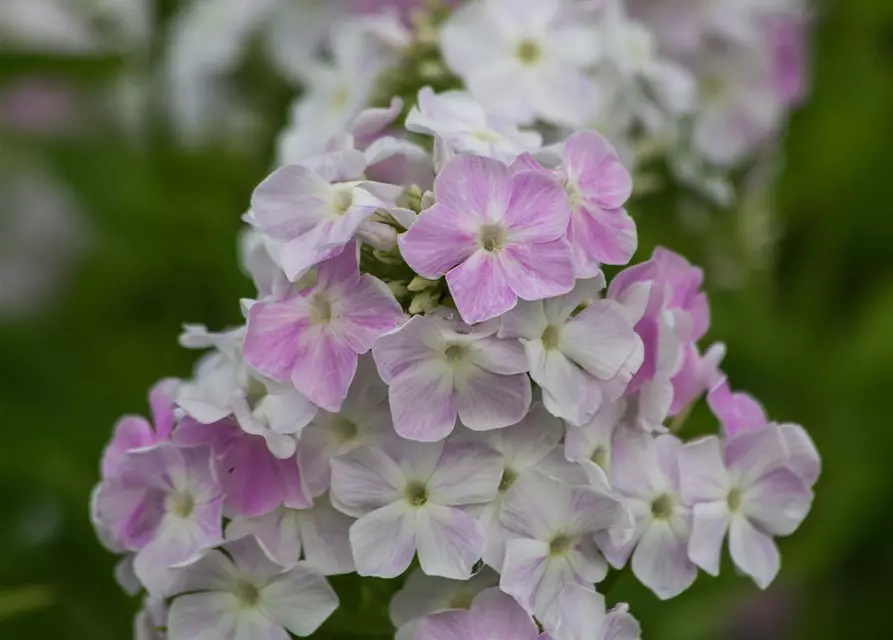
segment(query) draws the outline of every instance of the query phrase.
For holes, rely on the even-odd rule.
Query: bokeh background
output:
[[[137,134],[120,115],[121,100],[109,100],[109,80],[125,63],[115,55],[80,57],[11,53],[0,48],[0,294],[0,637],[4,640],[118,640],[128,637],[138,601],[125,596],[112,577],[116,559],[97,543],[87,517],[88,495],[98,476],[98,457],[116,418],[123,413],[146,413],[146,389],[161,376],[189,375],[195,354],[177,347],[176,337],[184,320],[220,328],[240,321],[238,298],[252,292],[237,263],[236,238],[252,188],[269,169],[274,133],[284,123],[288,92],[272,82],[259,101],[266,116],[241,143],[186,149],[161,121],[144,123]],[[692,218],[679,213],[674,193],[649,197],[636,213],[642,239],[639,260],[658,242],[714,268],[707,275],[714,319],[710,336],[729,344],[725,367],[735,387],[753,392],[777,420],[801,422],[814,437],[825,461],[813,512],[795,537],[782,541],[783,570],[773,588],[763,594],[726,564],[719,580],[701,575],[694,588],[666,604],[622,577],[609,599],[629,601],[650,639],[889,638],[893,567],[893,296],[893,172],[893,4],[887,0],[848,0],[818,8],[814,43],[811,99],[793,118],[776,161],[784,166],[768,203],[750,203],[752,215],[713,213]],[[691,433],[711,428],[701,405],[684,428]],[[35,80],[41,101],[15,101]],[[746,268],[724,269],[724,263],[744,261]],[[162,1],[162,19],[177,4]]]

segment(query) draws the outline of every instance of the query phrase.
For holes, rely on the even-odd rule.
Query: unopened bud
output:
[[[415,315],[429,312],[434,309],[437,305],[436,301],[431,291],[425,291],[425,292],[417,294],[412,300],[409,307],[409,313]]]
[[[416,276],[407,286],[408,291],[415,292],[421,292],[431,288],[437,285],[438,281],[424,278],[420,276]]]

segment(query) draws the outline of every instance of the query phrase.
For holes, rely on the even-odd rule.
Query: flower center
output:
[[[251,608],[257,605],[260,595],[259,591],[256,586],[244,580],[239,580],[233,589],[233,593],[243,608]]]
[[[591,457],[591,461],[600,467],[604,470],[607,470],[608,457],[608,453],[607,448],[602,446],[598,446],[593,453]]]
[[[356,439],[358,432],[358,428],[355,423],[341,415],[337,415],[332,420],[330,424],[331,428],[334,433],[337,440],[341,443],[346,443]]]
[[[674,505],[673,500],[668,494],[663,494],[657,498],[652,502],[651,509],[652,516],[656,519],[668,519],[674,513]]]
[[[573,547],[574,541],[573,537],[567,535],[561,534],[552,539],[550,543],[550,555],[557,556],[565,555]]]
[[[331,301],[323,294],[319,293],[314,293],[310,300],[310,319],[313,324],[327,324],[332,320],[333,312]]]
[[[193,512],[195,507],[195,503],[192,495],[186,492],[176,492],[168,496],[167,511],[181,518],[188,518]]]
[[[727,498],[728,507],[731,512],[736,512],[740,509],[742,498],[741,492],[738,488],[734,488],[729,491]]]
[[[344,216],[353,204],[353,191],[349,188],[337,188],[334,190],[332,208],[334,213],[338,216]]]
[[[445,349],[444,354],[445,359],[449,362],[455,363],[463,359],[467,353],[467,349],[464,345],[458,344],[452,344]]]
[[[489,224],[491,225],[485,225],[481,228],[478,240],[480,246],[487,252],[496,253],[502,249],[505,242],[505,229],[499,225]]]
[[[518,476],[517,472],[510,468],[506,467],[505,469],[498,489],[500,493],[504,493],[509,490],[516,480]]]
[[[529,66],[538,62],[542,56],[542,51],[539,43],[531,39],[524,39],[519,44],[516,52],[516,56],[521,63]]]
[[[470,609],[473,600],[476,594],[472,592],[459,592],[449,601],[449,609]]]
[[[551,350],[557,348],[560,337],[560,332],[559,328],[553,325],[549,325],[544,330],[541,338],[545,350]]]
[[[428,499],[427,488],[423,483],[417,482],[410,482],[406,488],[405,493],[406,500],[412,505],[419,507],[425,505]]]
[[[494,131],[489,129],[480,129],[472,132],[472,136],[476,139],[480,141],[488,143],[492,143],[497,142],[502,139],[502,136]]]
[[[330,98],[331,105],[335,110],[343,109],[347,105],[349,94],[348,89],[343,85],[335,88],[332,92]]]

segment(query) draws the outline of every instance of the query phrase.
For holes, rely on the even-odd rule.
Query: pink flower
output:
[[[627,605],[620,604],[610,611],[606,611],[604,596],[588,588],[573,584],[565,588],[558,597],[553,611],[546,615],[541,622],[546,632],[541,635],[539,640],[641,640],[641,629],[639,623],[629,614]],[[569,612],[562,617],[558,612]]]
[[[266,441],[262,436],[246,433],[233,421],[225,421],[209,425],[204,425],[187,419],[178,428],[174,437],[175,442],[184,446],[210,445],[214,454],[216,473],[225,492],[227,514],[251,517],[266,514],[283,504],[292,508],[308,508],[312,503],[295,455],[286,459],[277,458],[269,449]]]
[[[214,550],[190,568],[184,578],[184,595],[175,598],[170,607],[168,629],[169,640],[284,640],[289,637],[287,631],[302,637],[310,636],[338,607],[338,597],[322,575],[303,563],[287,570],[266,558],[255,540],[249,537],[227,544],[222,551]]]
[[[350,538],[357,570],[360,575],[390,578],[400,575],[408,568],[417,550],[421,569],[428,575],[464,580],[469,579],[473,566],[483,555],[485,540],[481,526],[464,508],[490,502],[497,493],[501,472],[497,453],[481,445],[455,442],[421,443],[395,440],[383,446],[359,449],[332,461],[332,503],[343,512],[359,518],[350,529]]]
[[[414,317],[397,331],[381,337],[374,346],[373,353],[379,372],[389,387],[389,401],[395,429],[400,436],[412,440],[429,442],[442,440],[452,432],[458,416],[466,427],[476,431],[488,431],[516,424],[524,418],[531,403],[531,384],[525,373],[528,368],[520,342],[512,339],[504,340],[496,337],[496,324],[491,322],[472,328],[463,323],[432,315]]]
[[[295,388],[316,404],[329,412],[338,412],[355,374],[359,355],[368,352],[379,336],[399,325],[404,316],[402,309],[385,284],[370,275],[359,275],[356,245],[351,245],[340,255],[320,265],[316,284],[281,302],[259,302],[250,309],[243,351],[245,361],[262,374],[279,381],[291,381]]]
[[[150,446],[169,439],[174,425],[174,401],[180,382],[175,379],[164,379],[155,384],[149,392],[149,402],[152,418],[152,425],[140,416],[124,416],[116,423],[112,440],[104,451],[101,464],[102,478],[107,479],[113,477],[122,458],[127,451]]]
[[[781,429],[775,424],[763,428],[745,431],[723,443],[717,437],[712,436],[687,444],[679,454],[682,500],[693,507],[693,523],[688,553],[693,562],[712,575],[718,575],[722,543],[728,531],[731,556],[737,568],[754,579],[759,588],[765,589],[774,579],[780,568],[780,556],[773,537],[791,535],[799,526],[810,510],[813,495],[808,485],[790,468],[791,456]]]
[[[415,224],[398,239],[403,256],[412,269],[424,277],[434,279],[446,276],[450,291],[464,322],[475,324],[498,316],[514,307],[519,299],[538,300],[567,293],[574,285],[574,274],[570,248],[564,237],[570,215],[567,196],[556,180],[538,171],[520,171],[513,175],[507,166],[497,160],[474,156],[457,156],[447,163],[435,181],[434,190],[436,205],[422,212]]]
[[[632,193],[632,178],[619,159],[614,149],[604,137],[594,131],[584,131],[573,134],[565,143],[562,163],[555,173],[567,192],[571,208],[567,237],[572,250],[576,278],[591,278],[598,274],[602,263],[620,265],[628,263],[636,251],[638,240],[635,222],[623,208]],[[515,164],[519,168],[545,170],[528,155]]]
[[[508,640],[537,640],[539,635],[537,626],[530,616],[510,597],[495,587],[484,591],[476,596],[469,610],[452,610],[430,615],[419,622],[415,632],[416,636],[428,640],[484,640],[490,638],[498,638]]]

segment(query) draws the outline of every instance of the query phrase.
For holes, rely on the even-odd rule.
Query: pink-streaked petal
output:
[[[371,576],[383,578],[393,578],[405,572],[414,557],[416,549],[415,530],[415,513],[411,511],[406,502],[402,500],[371,512],[357,520],[350,528],[350,539],[358,574],[362,576]]]
[[[235,540],[248,536],[254,536],[263,551],[269,559],[285,568],[293,567],[300,560],[302,549],[302,542],[298,522],[297,511],[281,507],[274,511],[256,518],[235,517],[226,527],[226,540]]]
[[[603,207],[612,209],[622,207],[632,194],[632,178],[628,170],[623,166],[609,142],[600,134],[590,131],[574,133],[565,143],[564,156],[564,169],[580,189],[585,199],[592,201]]]
[[[549,543],[537,540],[521,539],[512,539],[507,542],[505,558],[501,572],[500,585],[501,590],[510,595],[530,614],[535,614],[536,598],[536,593],[541,581],[549,568]]]
[[[308,232],[324,218],[331,208],[331,188],[328,182],[315,172],[301,166],[286,166],[277,170],[259,185],[252,196],[252,211],[257,225],[270,236],[282,240],[289,240]]]
[[[309,636],[337,609],[339,602],[338,597],[322,575],[305,565],[299,565],[276,577],[259,591],[259,606],[269,618],[292,633],[301,637]]]
[[[104,451],[101,464],[102,477],[107,479],[115,475],[118,467],[127,451],[152,445],[155,441],[155,434],[149,424],[144,418],[137,416],[124,416],[115,425],[113,438]]]
[[[455,376],[456,395],[458,402],[458,413],[462,423],[470,429],[477,431],[487,431],[507,427],[518,423],[524,418],[530,406],[532,395],[530,381],[524,373],[505,377],[476,368]]]
[[[512,179],[508,167],[497,160],[477,156],[459,155],[448,162],[436,178],[434,186],[436,201],[456,212],[461,212],[463,219],[479,223],[502,221],[512,196]]]
[[[427,616],[419,620],[415,627],[413,638],[423,638],[427,640],[468,640],[478,637],[469,612],[464,610],[452,610]]]
[[[727,501],[705,502],[694,505],[693,512],[692,531],[688,546],[688,556],[695,564],[711,575],[715,576],[719,573],[722,544],[731,521],[731,516]]]
[[[573,263],[569,244],[562,238],[535,244],[508,244],[499,255],[500,267],[509,286],[521,299],[529,301],[555,297],[565,294],[572,290],[575,282]]]
[[[505,221],[508,227],[508,238],[513,243],[525,244],[532,243],[542,243],[555,240],[564,236],[570,216],[570,210],[567,195],[555,178],[548,174],[538,171],[524,171],[514,175],[512,179],[512,197],[505,215]]]
[[[390,383],[393,378],[414,366],[439,357],[439,351],[445,348],[445,341],[435,321],[431,318],[419,315],[413,317],[400,328],[380,337],[373,346],[373,355],[379,374],[386,383]]]
[[[559,347],[564,354],[592,375],[603,380],[608,380],[616,376],[634,349],[636,342],[635,333],[625,317],[616,310],[613,304],[598,302],[589,307],[565,325],[560,334]]]
[[[402,491],[405,486],[405,475],[394,460],[377,447],[365,447],[331,460],[332,473],[331,488],[334,504],[349,515],[359,516],[402,499]]]
[[[345,246],[353,236],[353,232],[349,228],[334,237],[332,221],[326,221],[304,234],[282,245],[279,251],[278,260],[285,275],[290,282],[297,282],[315,265],[338,256],[344,251]]]
[[[697,573],[696,565],[689,559],[687,546],[688,540],[675,531],[667,520],[654,520],[644,533],[637,546],[632,559],[632,568],[636,577],[660,598],[665,600],[674,597],[689,587],[695,580]]]
[[[458,412],[458,401],[453,386],[453,377],[448,364],[444,361],[432,361],[407,370],[390,381],[389,400],[395,430],[400,436],[409,440],[424,442],[437,442],[447,437],[454,429]]]
[[[731,437],[744,430],[761,428],[769,423],[764,411],[757,401],[746,393],[732,393],[727,379],[723,379],[720,383],[712,388],[707,395],[707,403],[713,413],[721,423],[726,436]]]
[[[474,622],[474,631],[479,635],[466,637],[462,640],[467,640],[472,637],[497,638],[516,640],[536,640],[538,633],[536,625],[530,617],[517,603],[514,599],[497,588],[491,588],[480,593],[473,601],[470,614]]]
[[[290,379],[295,388],[320,407],[331,412],[338,412],[346,396],[356,371],[358,355],[346,342],[343,338],[325,326],[315,325],[304,331],[297,345],[292,347],[296,365],[292,370]]]
[[[469,579],[473,567],[483,554],[485,543],[484,535],[477,520],[459,509],[443,506],[429,502],[424,508],[417,510],[415,523],[419,560],[422,570],[428,575],[437,576],[459,580]]]
[[[176,406],[175,400],[180,384],[180,380],[169,378],[160,381],[153,386],[149,394],[149,403],[151,411],[152,421],[154,425],[156,440],[161,441],[169,438],[175,422],[174,410]]]
[[[752,578],[759,588],[766,589],[774,579],[780,568],[781,561],[779,551],[772,537],[756,529],[744,515],[738,515],[732,518],[729,535],[729,546],[732,558],[737,568]]]
[[[340,336],[356,353],[361,354],[368,352],[374,343],[381,335],[398,327],[405,319],[402,309],[386,285],[381,281],[368,274],[363,275],[358,285],[352,289],[344,302],[344,309],[336,327]]]
[[[700,502],[725,501],[732,484],[723,460],[721,443],[717,437],[711,436],[688,443],[679,453],[680,481],[680,491],[685,504],[696,504]]]
[[[515,307],[517,303],[517,296],[507,281],[502,269],[504,260],[496,255],[479,249],[464,262],[449,272],[446,277],[449,288],[462,319],[469,324],[476,324],[499,316]]]
[[[484,503],[493,499],[496,495],[502,474],[499,454],[488,447],[468,442],[447,442],[444,446],[437,468],[427,483],[429,497],[433,503],[440,505],[455,506]]]
[[[421,213],[407,232],[398,238],[401,253],[409,266],[417,273],[424,277],[432,279],[441,277],[454,267],[467,259],[477,250],[476,228],[460,213],[439,203]]]
[[[623,265],[629,262],[637,249],[638,241],[637,229],[634,221],[623,209],[606,211],[590,206],[579,205],[572,214],[567,233],[567,240],[571,246],[576,275],[581,278],[594,276],[600,269],[601,264]]]
[[[243,356],[246,362],[263,375],[282,381],[288,380],[297,362],[297,346],[300,339],[309,326],[309,320],[303,309],[292,303],[257,303],[250,309],[248,317],[248,326],[243,345]]]
[[[742,432],[726,441],[724,453],[726,464],[730,471],[738,475],[741,488],[745,489],[765,475],[787,463],[789,455],[780,427],[773,424],[761,429]]]
[[[468,346],[472,362],[486,371],[504,375],[525,373],[530,369],[523,346],[519,340],[513,339],[502,339],[491,336],[471,342]]]
[[[741,512],[762,530],[772,535],[790,535],[798,528],[810,510],[813,497],[812,492],[794,472],[787,468],[780,468],[764,476],[741,494]]]

